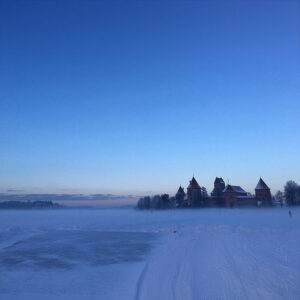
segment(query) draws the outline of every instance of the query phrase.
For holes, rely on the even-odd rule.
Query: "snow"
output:
[[[218,299],[300,299],[300,209],[294,209],[292,219],[288,214],[288,208],[257,209],[215,209],[152,211],[136,211],[132,209],[66,210],[58,211],[0,211],[0,299],[18,300],[23,299],[73,299],[77,300],[92,299]]]

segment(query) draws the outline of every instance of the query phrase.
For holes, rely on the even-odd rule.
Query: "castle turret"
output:
[[[184,188],[181,187],[181,184],[176,194],[180,194],[184,196],[185,195]]]
[[[214,182],[214,188],[211,194],[211,196],[218,197],[222,197],[222,193],[225,188],[225,184],[223,179],[220,177],[219,179],[217,176]]]
[[[181,184],[175,196],[176,204],[177,208],[178,207],[182,206],[186,195],[183,188],[181,186]]]
[[[225,190],[225,185],[224,180],[220,177],[219,179],[217,176],[214,182],[214,186],[219,188],[223,190],[224,188]]]
[[[220,177],[221,178],[216,177],[214,183],[214,188],[212,192],[211,193],[211,197],[209,202],[210,206],[224,206],[224,197],[223,192],[225,188],[225,184],[224,180]]]
[[[201,188],[195,178],[193,177],[187,189],[187,196],[189,205],[196,205],[194,206],[200,205],[201,199]]]
[[[269,206],[272,205],[272,199],[270,189],[262,179],[263,178],[260,178],[257,185],[255,189],[256,200],[261,202],[261,205],[265,206]]]

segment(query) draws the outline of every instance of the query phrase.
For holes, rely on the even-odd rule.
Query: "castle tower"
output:
[[[211,196],[220,197],[222,197],[222,193],[225,188],[225,184],[224,180],[220,177],[219,179],[217,176],[214,182],[214,189],[211,194]]]
[[[221,178],[216,177],[214,184],[215,189],[216,188],[220,188],[218,189],[224,190],[225,188],[225,184],[224,180],[220,177]]]
[[[216,177],[214,183],[214,188],[212,192],[211,191],[210,205],[223,206],[225,205],[223,192],[225,188],[225,184],[224,180],[220,177],[221,178]]]
[[[256,200],[261,202],[263,206],[268,206],[272,205],[272,199],[270,189],[262,179],[263,178],[260,178],[257,185],[255,189]]]
[[[183,196],[185,196],[185,194],[184,190],[181,186],[181,184],[176,194],[176,195],[180,195],[179,194]]]
[[[201,199],[201,188],[195,178],[193,177],[191,181],[190,179],[190,183],[187,189],[187,196],[189,205],[196,205],[194,206],[200,205]]]
[[[184,201],[185,195],[186,195],[183,188],[182,189],[181,184],[175,196],[176,204],[179,208],[180,205],[181,207]]]

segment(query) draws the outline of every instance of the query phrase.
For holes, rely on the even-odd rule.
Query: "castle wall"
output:
[[[238,198],[238,206],[241,207],[250,207],[257,206],[257,201],[255,197],[250,197],[252,198]]]
[[[264,189],[260,189],[262,190],[255,190],[256,197],[257,201],[261,201],[263,206],[271,206],[272,204],[272,199],[270,190]]]
[[[224,192],[224,196],[225,204],[226,207],[236,207],[238,206],[237,195],[234,191],[232,192]]]

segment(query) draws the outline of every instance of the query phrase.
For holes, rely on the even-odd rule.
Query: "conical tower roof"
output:
[[[184,190],[181,186],[181,184],[177,192],[177,193],[184,194],[185,194]]]
[[[256,187],[255,190],[270,189],[262,179],[263,178],[260,178]]]
[[[200,188],[199,184],[198,183],[194,177],[193,175],[192,181],[191,179],[189,186],[187,187],[190,188]]]

